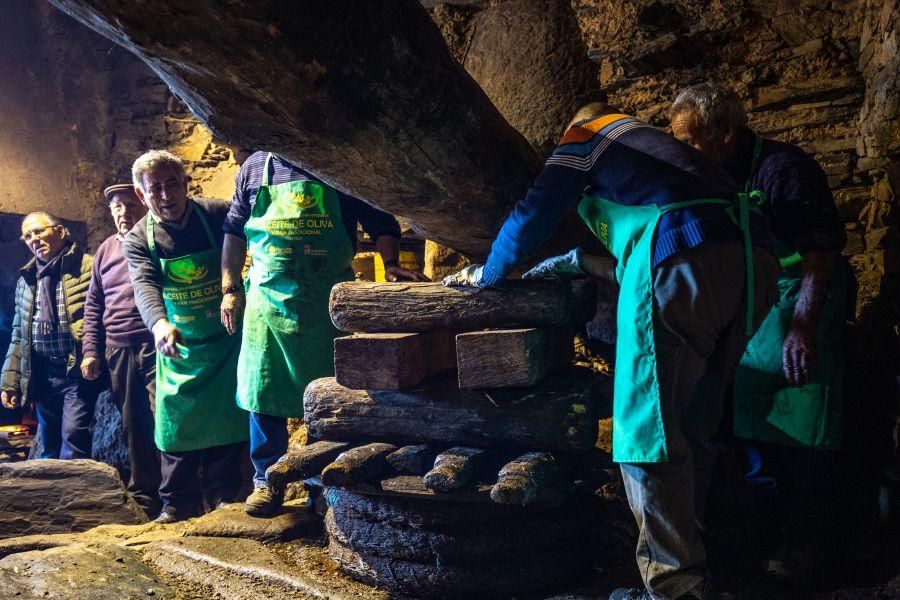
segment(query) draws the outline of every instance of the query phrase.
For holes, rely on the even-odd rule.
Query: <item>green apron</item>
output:
[[[803,386],[790,386],[784,376],[782,348],[791,326],[802,280],[802,256],[792,247],[776,238],[775,248],[782,266],[782,273],[778,282],[779,300],[751,340],[736,372],[734,400],[734,434],[739,437],[782,444],[832,448],[841,446],[843,426],[843,334],[847,294],[848,276],[846,265],[840,260],[835,267],[816,331],[818,371],[812,382]],[[761,149],[762,138],[757,135],[751,167],[751,177],[757,166]]]
[[[353,246],[346,232],[336,191],[332,187],[307,179],[269,186],[270,153],[265,164],[263,178],[245,232],[252,263],[248,274],[242,345],[238,369],[238,404],[248,411],[282,417],[298,417],[303,415],[302,393],[312,379],[333,375],[333,340],[340,334],[329,319],[328,304],[330,290],[338,282],[354,280],[352,268]]]
[[[626,206],[597,197],[585,196],[579,206],[579,214],[593,232],[617,260],[616,278],[620,286],[617,314],[616,366],[614,374],[613,437],[613,459],[617,462],[668,462],[665,430],[661,411],[654,338],[652,256],[654,234],[660,217],[668,211],[704,204],[719,204],[728,210],[739,209],[739,216],[732,215],[743,231],[748,279],[748,329],[752,331],[754,265],[749,230],[749,214],[752,197],[747,194],[740,194],[737,201],[718,199],[701,199],[664,205]]]
[[[156,250],[153,215],[148,213],[147,224],[148,243],[152,259],[159,265],[162,275],[162,293],[168,318],[181,332],[185,346],[179,348],[180,356],[174,358],[156,354],[155,443],[160,450],[168,452],[190,451],[248,440],[247,415],[235,405],[236,371],[240,342],[239,336],[229,336],[220,322],[219,309],[222,298],[220,260],[221,254],[200,206],[194,205],[193,210],[202,222],[211,246],[208,250],[172,259],[159,258]]]

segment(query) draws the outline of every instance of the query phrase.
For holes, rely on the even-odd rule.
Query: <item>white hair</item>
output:
[[[134,186],[144,191],[143,184],[143,179],[144,175],[164,166],[172,166],[180,176],[181,181],[184,181],[186,176],[182,161],[176,155],[164,150],[150,150],[137,158],[134,162],[132,168],[132,176]]]
[[[679,92],[669,111],[672,118],[686,110],[691,111],[694,117],[694,124],[699,134],[705,137],[712,137],[720,133],[726,128],[741,129],[747,125],[747,116],[743,103],[735,92],[724,86],[711,82],[707,82],[686,88]]]

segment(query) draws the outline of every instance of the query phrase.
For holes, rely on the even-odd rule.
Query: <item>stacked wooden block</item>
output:
[[[597,422],[611,409],[608,382],[585,369],[571,368],[572,342],[570,323],[586,320],[594,306],[587,290],[564,282],[518,282],[499,290],[452,289],[438,284],[383,284],[355,282],[336,285],[331,295],[331,315],[336,327],[353,334],[335,340],[335,377],[311,382],[304,397],[305,417],[313,444],[287,455],[269,470],[269,482],[278,487],[304,478],[324,487],[329,508],[325,517],[331,555],[348,575],[414,597],[480,597],[507,596],[551,588],[579,574],[589,565],[590,553],[585,548],[590,519],[588,482],[595,473]]]

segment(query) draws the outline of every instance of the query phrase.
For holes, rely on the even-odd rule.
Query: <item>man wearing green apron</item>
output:
[[[395,218],[339,191],[280,157],[269,153],[255,152],[244,163],[237,176],[235,194],[224,225],[225,237],[222,266],[225,295],[221,307],[222,325],[232,334],[238,331],[243,318],[243,341],[238,368],[238,404],[250,414],[251,459],[255,468],[254,491],[244,504],[249,514],[259,516],[274,514],[281,506],[283,490],[274,490],[267,484],[265,470],[288,450],[287,417],[303,417],[302,395],[307,384],[314,379],[333,375],[333,340],[338,334],[327,313],[330,290],[338,282],[354,280],[351,264],[355,251],[357,223],[361,224],[373,240],[384,261],[387,279],[394,281],[402,279],[425,280],[423,275],[403,269],[398,264],[400,228]],[[252,260],[246,279],[242,284],[241,271],[248,251]]]
[[[736,373],[734,399],[734,434],[741,439],[749,463],[746,481],[768,500],[781,501],[781,506],[765,516],[766,523],[789,527],[785,545],[777,554],[776,570],[788,569],[800,547],[815,544],[817,554],[825,548],[814,535],[826,523],[837,525],[840,516],[828,508],[837,491],[821,487],[839,479],[832,450],[840,447],[843,435],[843,333],[848,307],[848,288],[853,276],[840,254],[846,238],[825,174],[814,160],[797,146],[762,138],[749,129],[742,101],[730,90],[715,84],[705,83],[681,91],[672,107],[672,126],[675,136],[718,159],[737,182],[766,193],[766,201],[760,208],[771,219],[776,248],[783,270],[778,284],[780,299],[747,347]]]
[[[447,285],[494,286],[550,236],[566,209],[580,198],[579,213],[615,259],[614,274],[620,286],[614,391],[613,459],[620,462],[629,502],[640,530],[636,555],[645,588],[615,590],[610,599],[647,600],[704,598],[706,555],[699,536],[706,490],[716,452],[711,440],[720,422],[725,388],[729,385],[749,334],[769,308],[779,267],[768,249],[766,221],[751,211],[751,197],[739,193],[723,169],[708,157],[657,129],[599,104],[586,107],[578,114],[530,190],[503,225],[484,267],[473,265],[444,280]],[[569,255],[579,268],[584,268],[576,252]]]
[[[150,212],[127,233],[122,251],[128,262],[137,306],[143,320],[153,334],[157,355],[154,441],[161,452],[162,483],[158,494],[164,505],[157,522],[173,522],[202,514],[204,497],[211,507],[236,501],[241,486],[240,473],[243,443],[247,438],[246,413],[235,405],[237,363],[241,341],[228,335],[219,318],[219,306],[222,298],[220,260],[222,238],[221,229],[228,207],[223,201],[192,199],[187,197],[187,182],[181,160],[166,151],[149,151],[136,160],[132,169],[135,191]]]

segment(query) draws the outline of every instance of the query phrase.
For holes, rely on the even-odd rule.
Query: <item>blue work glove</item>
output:
[[[522,277],[524,279],[572,279],[585,277],[586,275],[580,264],[581,260],[581,249],[577,247],[564,255],[549,258],[540,263],[525,273]]]
[[[443,279],[443,285],[447,287],[470,287],[481,288],[486,287],[482,280],[483,265],[472,264],[465,267],[457,273],[448,276]]]

